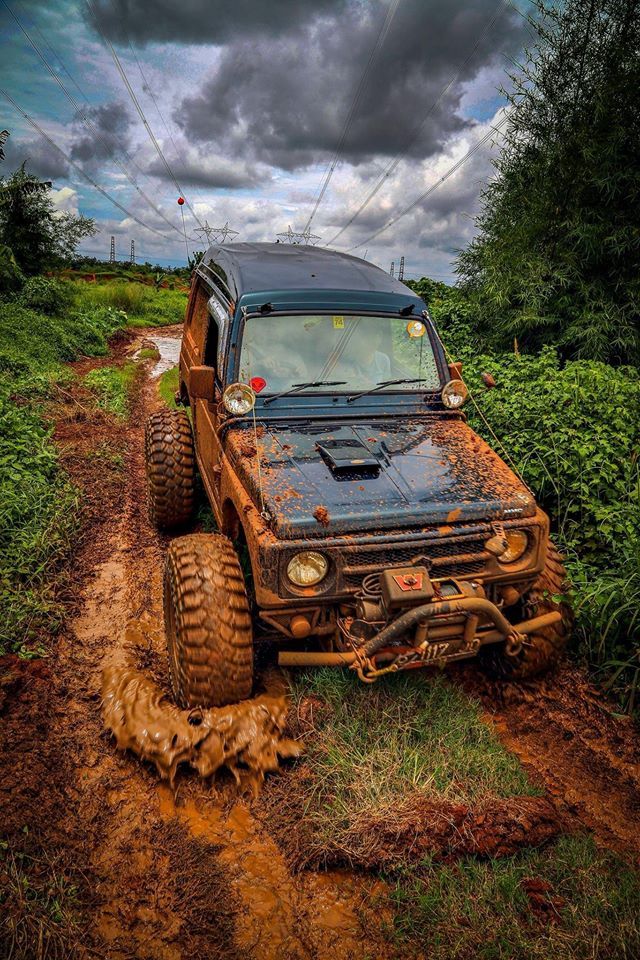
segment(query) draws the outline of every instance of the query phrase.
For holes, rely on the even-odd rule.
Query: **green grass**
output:
[[[175,395],[179,387],[179,368],[176,364],[176,366],[166,371],[161,376],[159,380],[159,392],[161,397],[165,404],[171,408],[176,408]]]
[[[319,698],[323,705],[316,713],[313,732],[306,740],[307,747],[304,808],[307,824],[319,843],[339,844],[356,825],[414,795],[460,803],[470,803],[490,797],[503,798],[536,793],[516,758],[507,752],[481,718],[481,705],[452,684],[442,674],[397,674],[371,686],[362,684],[350,671],[328,668],[293,675],[293,700],[297,709],[303,708],[306,698]]]
[[[121,367],[103,367],[92,370],[85,376],[85,384],[95,393],[98,405],[123,420],[128,414],[131,392],[135,383],[139,367],[134,362],[127,362]]]
[[[183,322],[188,297],[185,293],[163,289],[160,290],[138,283],[119,280],[110,282],[92,284],[76,280],[70,283],[77,308],[86,311],[108,308],[125,313],[127,326],[159,326]]]
[[[397,946],[415,956],[427,956],[433,960],[567,960],[629,960],[640,955],[640,873],[611,853],[599,851],[588,837],[563,837],[545,850],[528,850],[509,858],[483,862],[469,858],[450,865],[427,863],[388,879],[391,885],[388,903],[394,915],[390,933]],[[542,899],[542,909],[533,910],[535,893]]]

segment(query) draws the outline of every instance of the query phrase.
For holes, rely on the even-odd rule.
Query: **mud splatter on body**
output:
[[[280,758],[297,757],[304,751],[302,744],[284,736],[288,703],[284,696],[263,695],[240,703],[218,708],[183,710],[175,706],[158,686],[138,671],[129,668],[107,667],[102,674],[102,701],[104,725],[115,737],[119,749],[130,749],[142,758],[154,763],[161,778],[168,780],[173,788],[177,768],[182,763],[188,763],[203,777],[211,777],[221,766],[226,766],[241,785],[241,773],[245,773],[254,793],[258,790],[266,773],[278,769]]]

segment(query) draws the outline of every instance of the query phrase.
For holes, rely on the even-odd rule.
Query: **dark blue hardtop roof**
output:
[[[213,245],[205,253],[199,272],[209,279],[213,273],[223,285],[223,292],[237,303],[243,295],[265,291],[330,291],[371,291],[418,299],[408,287],[371,263],[345,253],[312,246],[257,242]]]

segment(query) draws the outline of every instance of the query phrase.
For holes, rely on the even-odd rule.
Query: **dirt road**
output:
[[[61,950],[59,956],[169,960],[214,958],[358,958],[392,956],[374,906],[378,886],[372,878],[340,872],[292,874],[275,842],[225,778],[213,789],[193,776],[181,775],[177,801],[151,769],[129,755],[119,755],[100,723],[100,675],[104,666],[127,663],[141,667],[163,685],[167,675],[161,623],[161,571],[167,540],[150,528],[146,509],[142,434],[146,417],[160,403],[150,361],[144,363],[130,420],[120,426],[89,409],[80,392],[57,409],[56,435],[67,467],[86,491],[90,521],[74,561],[69,593],[77,598],[76,612],[49,659],[26,665],[16,663],[2,690],[4,697],[0,790],[8,837],[28,837],[34,849],[48,850],[48,867],[78,885],[80,902],[90,905],[90,924],[75,931],[75,954]],[[570,822],[589,827],[602,842],[636,855],[640,849],[640,753],[630,723],[616,719],[576,671],[567,669],[539,685],[499,693],[468,668],[454,674],[486,705],[487,716],[505,743],[545,785]],[[131,354],[145,333],[118,343],[115,356]],[[162,330],[163,338],[179,338],[179,327]],[[99,449],[101,457],[86,456]]]

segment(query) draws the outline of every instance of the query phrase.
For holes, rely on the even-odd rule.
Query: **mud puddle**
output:
[[[160,359],[155,364],[151,372],[151,376],[154,380],[159,377],[164,373],[178,364],[179,360],[182,338],[181,336],[175,337],[148,335],[146,339],[153,343],[157,349],[160,355]]]

